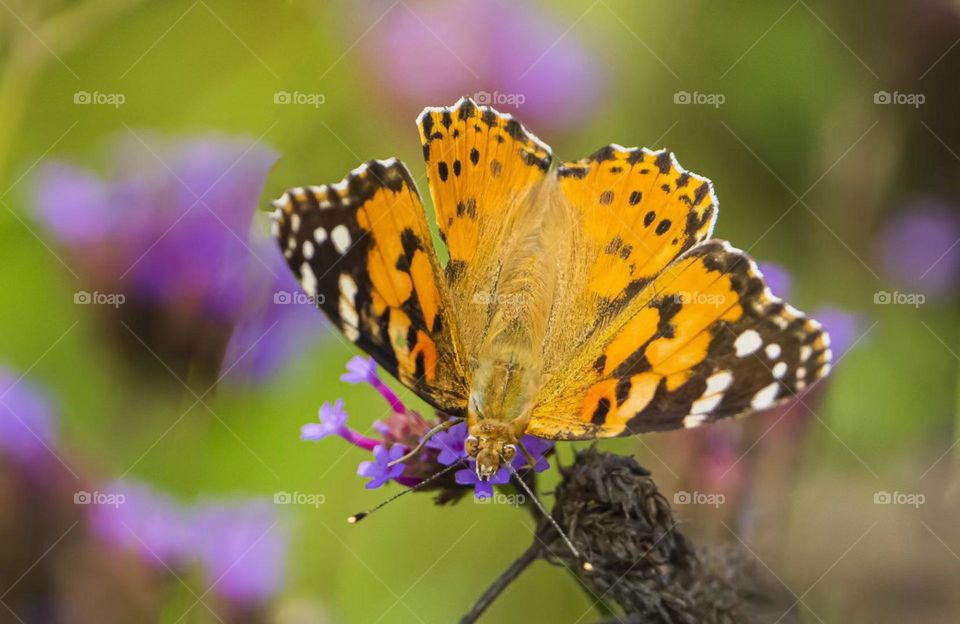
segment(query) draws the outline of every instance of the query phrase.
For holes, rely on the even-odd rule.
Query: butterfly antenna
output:
[[[459,461],[446,467],[426,478],[422,481],[395,494],[367,511],[357,513],[347,518],[347,522],[351,524],[355,524],[366,517],[402,496],[420,489],[439,478],[448,473],[453,469],[459,466],[461,462]]]
[[[546,510],[539,498],[535,495],[510,462],[506,462],[516,481],[518,481],[523,489],[531,498],[540,512],[556,530],[570,551],[578,561],[582,561],[582,568],[588,572],[594,570],[594,566],[589,561],[585,560],[569,538],[556,521]]]

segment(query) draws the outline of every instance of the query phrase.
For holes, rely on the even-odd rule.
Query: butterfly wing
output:
[[[406,167],[394,158],[386,161],[371,161],[359,167],[338,184],[289,189],[274,205],[274,233],[289,266],[306,292],[347,337],[419,396],[439,409],[454,414],[463,411],[467,394],[447,289],[435,252],[418,191]]]
[[[552,161],[550,149],[512,117],[464,98],[450,107],[425,109],[417,120],[438,227],[449,253],[446,273],[457,317],[461,324],[461,340],[466,358],[475,355],[494,310],[505,262],[524,225],[530,223],[542,202],[538,201]]]
[[[597,332],[601,331],[674,259],[710,236],[717,214],[717,203],[710,180],[683,170],[669,150],[655,151],[608,145],[587,158],[562,164],[555,173],[557,210],[568,212],[573,225],[569,238],[574,241],[570,249],[573,266],[559,306],[559,321],[547,347],[545,359],[550,362],[567,362]]]
[[[722,241],[710,240],[692,247],[644,285],[617,317],[590,339],[580,355],[569,362],[563,374],[554,375],[541,391],[526,432],[547,439],[584,439],[696,426],[724,417],[766,409],[792,396],[829,372],[829,338],[820,325],[772,295],[752,259]]]

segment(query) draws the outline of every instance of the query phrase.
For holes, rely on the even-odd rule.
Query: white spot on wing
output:
[[[300,282],[305,291],[309,294],[314,295],[316,294],[317,280],[315,275],[309,263],[305,262],[301,264],[300,270],[301,276]]]
[[[304,258],[308,259],[312,259],[314,252],[314,246],[312,242],[308,240],[303,242],[302,249],[302,254]]]
[[[770,343],[765,348],[765,352],[770,359],[776,359],[780,355],[782,350],[780,346],[775,343]]]
[[[728,371],[719,371],[710,376],[707,380],[707,385],[702,396],[707,397],[723,391],[729,387],[733,380],[733,375]]]
[[[736,351],[736,355],[741,358],[754,352],[762,345],[762,340],[758,332],[752,329],[747,329],[738,336],[734,344]]]
[[[349,248],[352,241],[349,231],[345,225],[339,224],[332,229],[330,236],[334,246],[341,255],[345,253]]]
[[[326,240],[328,236],[327,231],[322,227],[317,227],[314,232],[314,239],[318,244],[322,244]]]
[[[291,230],[294,232],[298,232],[301,224],[301,218],[299,214],[295,213],[291,215],[290,222]]]
[[[719,393],[708,397],[698,399],[697,401],[694,401],[691,407],[691,415],[708,414],[721,402],[724,395]]]
[[[777,379],[782,378],[787,371],[788,367],[786,363],[781,361],[775,364],[772,370],[773,376]]]
[[[706,419],[706,415],[702,414],[692,414],[686,416],[683,420],[683,426],[686,428],[694,428],[699,426],[703,424]]]
[[[757,392],[754,396],[751,402],[751,407],[755,410],[761,410],[769,408],[775,404],[780,382],[774,381]]]
[[[359,332],[357,328],[359,320],[355,305],[355,299],[358,289],[357,284],[351,276],[345,273],[340,273],[338,282],[340,293],[338,309],[342,322],[341,326],[344,333],[351,341],[355,341],[359,336]]]

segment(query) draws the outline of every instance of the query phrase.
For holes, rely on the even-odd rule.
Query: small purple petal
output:
[[[447,430],[437,433],[426,443],[426,447],[440,451],[437,458],[438,462],[444,465],[450,465],[459,461],[467,456],[464,446],[467,435],[467,426],[465,422],[461,422]]]
[[[477,476],[476,471],[475,461],[471,459],[469,468],[462,469],[455,472],[455,479],[458,484],[463,485],[475,485],[475,498],[486,498],[492,496],[493,490],[493,485],[503,485],[509,483],[511,476],[510,470],[506,467],[502,467],[487,481],[483,481]]]
[[[357,475],[372,479],[364,486],[368,489],[376,489],[388,482],[401,476],[405,467],[402,463],[391,467],[387,464],[398,459],[404,455],[404,448],[399,445],[394,445],[388,449],[382,444],[373,448],[374,460],[361,462],[358,468]]]
[[[340,376],[341,381],[349,383],[372,383],[377,377],[377,367],[376,363],[372,357],[355,356],[348,361],[346,367],[348,371]]]
[[[347,415],[343,409],[343,400],[337,400],[332,406],[328,401],[322,405],[319,411],[319,415],[320,423],[311,423],[303,425],[301,429],[301,438],[305,440],[318,441],[330,435],[340,434],[346,423],[347,419]]]

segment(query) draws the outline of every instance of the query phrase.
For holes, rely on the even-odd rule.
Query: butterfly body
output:
[[[772,295],[750,257],[711,236],[719,207],[709,180],[683,170],[670,152],[608,146],[579,161],[556,164],[549,148],[510,117],[463,99],[451,108],[427,108],[418,121],[437,223],[450,260],[440,266],[419,194],[407,169],[396,160],[367,162],[339,184],[291,189],[275,205],[275,235],[294,274],[343,333],[421,397],[448,415],[466,418],[470,434],[467,448],[483,478],[518,451],[517,442],[525,433],[549,439],[587,439],[700,425],[721,418],[767,409],[809,386],[829,371],[829,338],[817,322]]]

